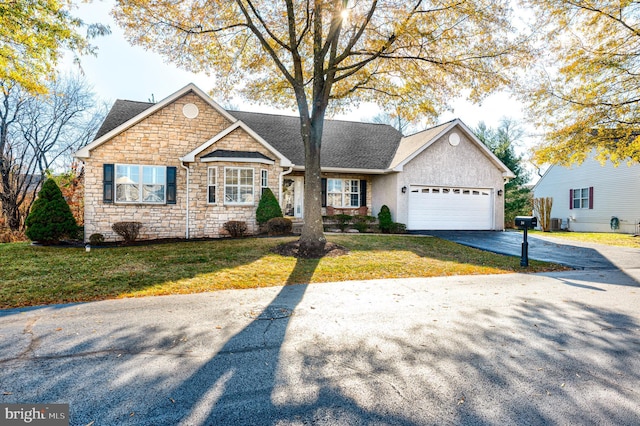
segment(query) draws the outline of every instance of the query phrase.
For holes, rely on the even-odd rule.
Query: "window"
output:
[[[165,203],[166,193],[166,167],[162,166],[120,165],[116,165],[115,169],[116,191],[116,202],[147,203]]]
[[[217,167],[209,167],[208,170],[208,183],[207,187],[208,193],[208,203],[216,203],[217,173]]]
[[[266,188],[267,189],[268,187],[268,170],[264,169],[262,169],[261,172],[261,193],[263,194]]]
[[[254,172],[252,168],[225,168],[225,182],[224,187],[225,199],[225,204],[240,204],[251,205],[254,201]]]
[[[586,209],[590,208],[590,192],[589,188],[582,188],[578,189],[572,189],[572,209]]]
[[[344,179],[327,179],[327,205],[334,207],[360,207],[360,180]]]

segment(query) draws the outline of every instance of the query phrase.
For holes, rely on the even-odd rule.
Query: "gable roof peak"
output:
[[[148,103],[136,101],[117,100],[96,135],[96,138],[90,143],[76,152],[74,156],[80,159],[85,158],[89,158],[92,150],[119,134],[140,122],[154,113],[187,94],[191,92],[198,96],[213,108],[230,122],[233,123],[238,120],[229,113],[212,99],[212,98],[193,83],[189,83],[184,87],[156,103]],[[114,120],[108,121],[110,114]],[[132,107],[137,109],[131,112]],[[123,120],[122,115],[127,115]],[[115,108],[117,104],[119,108]]]

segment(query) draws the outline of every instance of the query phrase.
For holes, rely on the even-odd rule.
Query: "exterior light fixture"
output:
[[[405,186],[404,185],[401,189],[401,191],[403,194],[407,192],[407,187]]]
[[[501,189],[499,190],[498,190],[497,194],[498,196],[502,196],[503,194],[503,190]]]

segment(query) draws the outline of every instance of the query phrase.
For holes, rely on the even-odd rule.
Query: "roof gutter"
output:
[[[330,173],[336,173],[359,174],[379,174],[377,175],[388,174],[393,172],[396,170],[390,169],[374,169],[352,168],[328,167],[321,167],[321,172]],[[304,171],[306,167],[302,166],[297,166],[293,165],[293,170],[298,171]]]

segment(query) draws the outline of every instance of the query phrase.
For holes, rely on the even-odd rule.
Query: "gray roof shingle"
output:
[[[391,162],[402,137],[401,133],[391,126],[386,125],[336,120],[326,120],[324,125],[321,160],[321,167],[351,168],[358,169],[386,169]],[[241,120],[270,144],[297,165],[304,165],[304,152],[300,130],[300,122],[298,117],[248,112],[229,111],[232,115]]]
[[[94,140],[99,138],[149,108],[154,105],[154,103],[123,100],[118,99],[115,102],[95,136]]]
[[[389,125],[333,120],[326,120],[324,127],[321,166],[326,167],[358,169],[375,169],[380,170],[388,168],[395,154],[402,137],[401,133]],[[228,111],[232,115],[242,121],[272,146],[296,165],[304,165],[304,152],[300,130],[299,117],[239,111]],[[96,135],[97,139],[154,105],[153,103],[117,100],[114,104]]]

